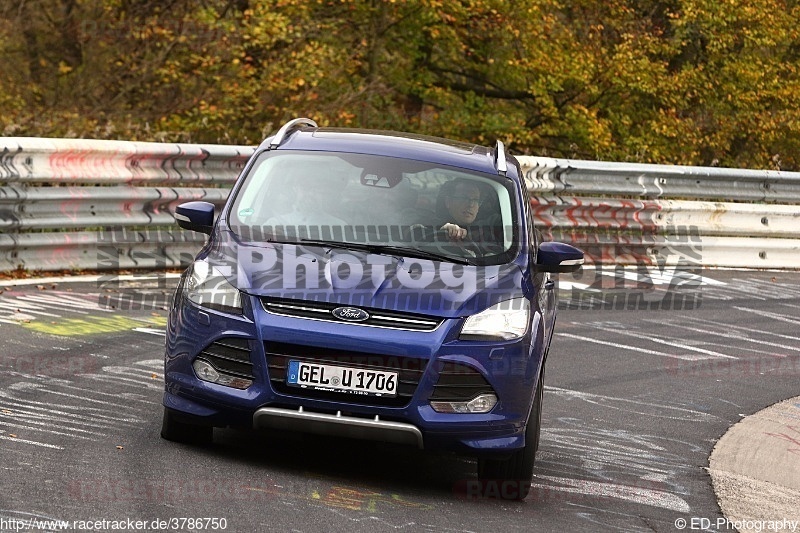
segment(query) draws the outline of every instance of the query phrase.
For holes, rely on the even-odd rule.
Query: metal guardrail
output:
[[[172,218],[176,204],[200,199],[220,205],[255,147],[32,138],[0,138],[0,271],[81,269],[104,270],[171,267],[186,265],[205,241],[205,236],[179,229]],[[585,249],[589,262],[619,264],[681,264],[736,267],[800,268],[800,173],[565,160],[518,156],[532,194],[532,212],[539,227],[551,238],[572,242]]]
[[[18,269],[50,271],[68,269],[114,270],[136,268],[160,268],[186,265],[205,241],[205,236],[179,229],[173,219],[175,206],[185,201],[204,200],[222,206],[230,188],[255,148],[246,146],[171,144],[113,141],[27,138],[1,138],[0,146],[0,272]]]
[[[800,203],[800,173],[794,172],[721,168],[568,160],[526,156],[517,158],[525,169],[529,184],[534,194],[557,195],[603,195],[611,197],[708,199],[753,202]]]
[[[570,241],[583,247],[592,261],[606,263],[669,265],[682,264],[725,267],[767,268],[800,268],[800,173],[794,172],[564,160],[536,157],[518,157],[533,196],[532,211],[538,224],[551,238]]]

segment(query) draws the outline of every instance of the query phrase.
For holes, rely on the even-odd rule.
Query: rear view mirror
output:
[[[584,262],[584,252],[573,246],[565,243],[557,242],[544,242],[540,244],[537,255],[537,259],[536,270],[541,272],[562,273],[567,273],[576,271],[580,269]]]

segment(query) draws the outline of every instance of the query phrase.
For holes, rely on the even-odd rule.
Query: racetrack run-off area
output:
[[[588,268],[580,277],[561,276],[558,324],[546,371],[541,440],[532,492],[523,503],[503,502],[488,490],[476,490],[472,459],[374,443],[274,432],[253,432],[216,429],[212,447],[191,447],[160,439],[164,328],[175,275],[100,276],[77,282],[61,279],[2,282],[0,298],[0,449],[3,459],[0,495],[0,530],[7,531],[12,520],[166,520],[168,530],[190,530],[174,518],[224,518],[227,531],[399,531],[528,531],[533,529],[575,531],[675,531],[680,518],[726,532],[722,511],[735,520],[754,518],[727,506],[755,498],[765,485],[781,487],[778,479],[747,482],[747,472],[726,472],[739,483],[726,484],[722,510],[709,472],[709,457],[720,438],[747,416],[798,394],[800,273],[703,269],[689,277],[663,271],[595,272]],[[751,435],[736,433],[736,442],[758,439],[761,459],[773,443],[785,452],[773,467],[789,473],[797,466],[797,410],[784,404],[778,429],[752,424]],[[775,505],[763,519],[788,519],[792,509]]]

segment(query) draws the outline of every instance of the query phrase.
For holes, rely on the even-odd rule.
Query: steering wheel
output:
[[[465,256],[483,257],[484,253],[483,249],[468,234],[465,238],[458,240],[454,240],[450,238],[448,230],[444,229],[438,229],[433,226],[426,226],[422,232],[423,242],[432,242],[438,248],[453,253],[453,250],[458,251],[464,250],[470,252],[470,254],[456,253],[454,255]]]

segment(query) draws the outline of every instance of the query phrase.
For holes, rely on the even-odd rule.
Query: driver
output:
[[[442,185],[436,200],[436,210],[432,220],[426,223],[419,223],[411,226],[412,239],[424,241],[444,241],[444,243],[454,244],[473,257],[502,252],[503,235],[498,215],[492,215],[482,224],[477,223],[479,215],[485,218],[485,214],[479,213],[484,200],[485,188],[473,179],[457,178]]]
[[[480,187],[474,182],[463,179],[456,179],[449,186],[450,191],[444,195],[444,204],[445,210],[443,223],[439,229],[446,232],[451,241],[463,241],[468,235],[468,229],[476,220],[482,201]]]

